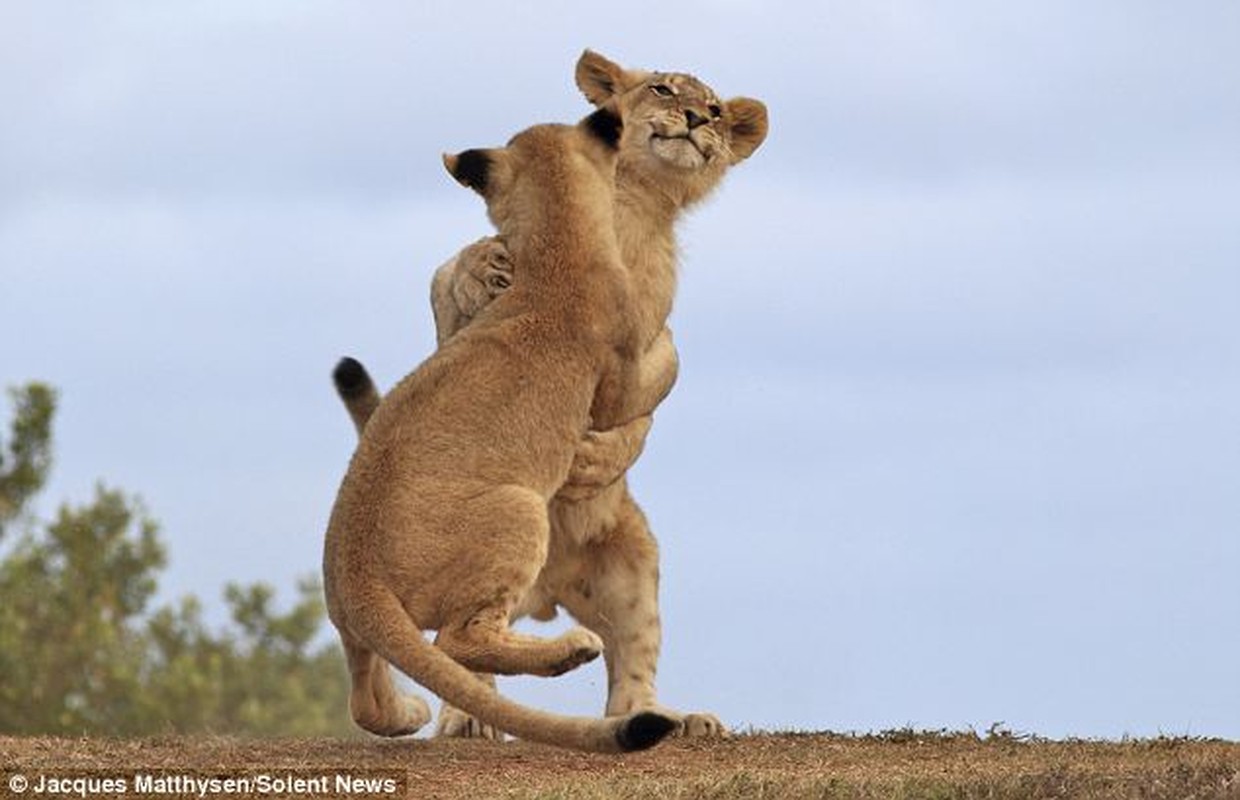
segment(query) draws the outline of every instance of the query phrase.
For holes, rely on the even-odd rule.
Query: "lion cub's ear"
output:
[[[741,97],[726,101],[725,119],[729,127],[733,165],[749,157],[765,140],[768,130],[768,119],[766,105],[755,99]]]
[[[641,82],[644,77],[644,73],[626,70],[603,56],[587,48],[577,62],[575,73],[576,84],[592,105],[601,106],[609,100]]]
[[[472,189],[485,197],[488,187],[491,183],[492,172],[503,151],[483,149],[468,149],[456,155],[444,153],[442,157],[446,169],[461,185]]]

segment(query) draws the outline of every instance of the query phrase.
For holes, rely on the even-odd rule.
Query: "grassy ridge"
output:
[[[904,730],[866,736],[823,734],[759,734],[713,745],[682,742],[679,760],[670,759],[659,775],[616,774],[587,781],[567,781],[556,787],[512,791],[504,796],[524,800],[598,800],[621,797],[708,798],[715,800],[821,798],[825,800],[1008,800],[1042,798],[1185,800],[1189,798],[1240,798],[1240,744],[1214,740],[1179,738],[1121,741],[1050,741],[1002,732],[985,737],[974,734],[922,733]]]
[[[397,795],[420,798],[512,798],[519,800],[595,800],[618,798],[713,798],[717,800],[823,798],[845,800],[1080,798],[1088,800],[1218,798],[1240,800],[1240,743],[1189,738],[1118,741],[1050,741],[998,732],[988,734],[897,731],[865,736],[818,733],[747,734],[720,741],[674,741],[644,753],[616,757],[580,754],[527,744],[465,741],[249,740],[220,737],[174,737],[151,739],[100,739],[0,738],[0,797],[4,797],[6,777],[20,771],[28,777],[65,771],[174,770],[204,774],[293,770],[393,771],[401,780]]]

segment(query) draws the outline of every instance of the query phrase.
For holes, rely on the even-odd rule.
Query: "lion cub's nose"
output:
[[[685,115],[689,130],[694,129],[708,122],[709,118],[701,115],[691,109],[685,109]]]

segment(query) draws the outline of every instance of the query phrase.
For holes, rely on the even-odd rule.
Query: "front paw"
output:
[[[513,265],[504,242],[496,236],[479,240],[468,246],[436,270],[431,287],[431,304],[435,320],[438,343],[442,345],[470,322],[487,305],[512,285]]]
[[[497,237],[488,237],[480,240],[465,248],[458,257],[452,283],[453,296],[462,312],[471,317],[492,300],[511,287],[514,273],[511,257],[503,241]]]
[[[569,474],[559,494],[564,498],[577,500],[595,496],[614,484],[623,476],[640,455],[652,423],[652,417],[647,415],[617,428],[605,431],[588,431],[578,445]]]
[[[623,461],[617,451],[621,441],[619,437],[610,432],[588,431],[578,445],[568,480],[568,483],[574,486],[599,490],[613,482],[619,477],[617,461]]]
[[[617,480],[624,471],[623,467],[618,472],[610,462],[609,454],[615,449],[615,444],[608,438],[610,434],[591,431],[586,433],[578,447],[566,482],[556,494],[560,498],[579,502],[593,498]]]

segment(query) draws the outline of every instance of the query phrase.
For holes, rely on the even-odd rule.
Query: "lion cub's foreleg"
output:
[[[679,361],[670,328],[665,327],[642,355],[637,366],[637,377],[628,401],[632,407],[644,410],[644,415],[650,414],[667,395],[673,386],[678,375]]]
[[[636,384],[633,389],[634,407],[643,410],[642,414],[629,422],[604,431],[588,431],[578,445],[567,481],[558,493],[560,497],[571,500],[581,500],[594,496],[621,478],[640,456],[652,423],[653,409],[665,398],[676,380],[679,364],[670,329],[665,327],[642,357],[638,365]]]
[[[604,431],[588,431],[578,444],[567,481],[557,493],[557,497],[577,501],[584,500],[595,496],[621,478],[636,461],[644,448],[645,441],[653,420],[649,414],[638,418],[629,423]]]

